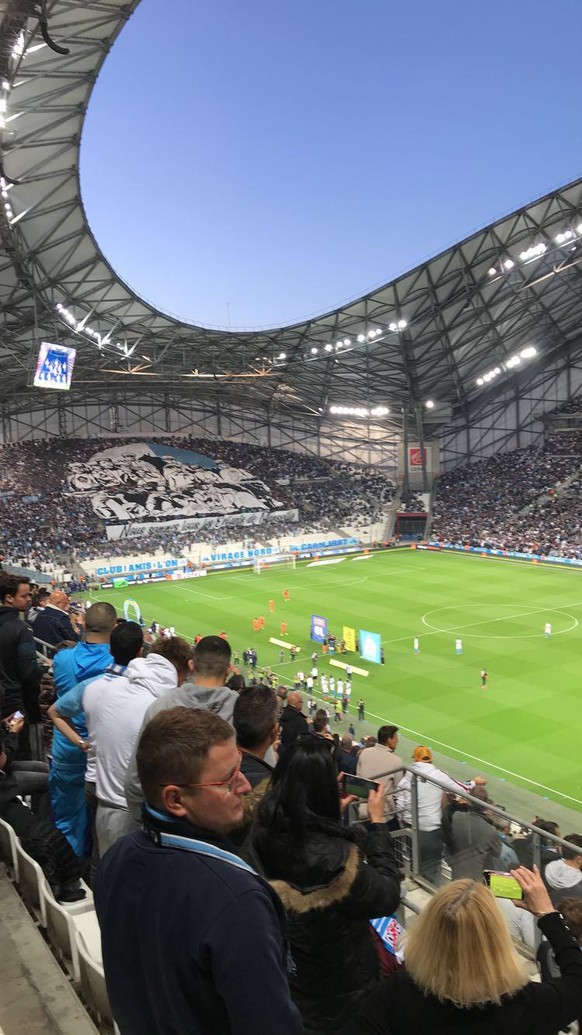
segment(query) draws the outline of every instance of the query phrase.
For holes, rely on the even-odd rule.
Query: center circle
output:
[[[543,608],[535,607],[525,611],[523,604],[513,603],[511,604],[480,604],[450,605],[429,611],[422,616],[421,621],[429,629],[437,633],[456,635],[462,633],[463,637],[472,638],[508,638],[512,639],[537,638],[544,635],[544,626],[551,619],[552,635],[560,635],[574,630],[580,624],[575,617],[560,608]],[[526,620],[534,616],[539,620],[539,632],[534,633],[514,631],[504,632],[491,631],[486,633],[471,632],[472,628],[491,625],[499,629],[499,623]],[[458,623],[453,622],[456,615],[452,615],[453,623],[444,628],[428,620],[434,616],[444,615],[457,612],[459,619]],[[481,613],[484,617],[471,622],[471,612]],[[568,626],[563,619],[570,619]],[[559,616],[558,623],[553,616]],[[532,624],[528,623],[526,628],[530,628]]]

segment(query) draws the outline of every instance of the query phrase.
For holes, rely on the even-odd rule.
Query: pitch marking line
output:
[[[406,727],[401,724],[394,723],[402,731],[406,733],[412,733],[419,743],[437,745],[450,752],[454,752],[479,764],[488,769],[493,769],[538,788],[548,791],[553,794],[582,806],[582,800],[578,799],[500,766],[466,752],[458,748]],[[383,723],[388,724],[394,721],[374,713],[367,712],[367,714]],[[329,704],[330,702],[314,692],[313,696],[317,696],[319,700]]]
[[[423,639],[431,635],[453,633],[485,624],[509,620],[520,617],[524,617],[538,613],[544,614],[550,612],[555,612],[560,610],[555,608],[541,608],[535,610],[507,616],[495,619],[487,619],[479,622],[469,623],[462,626],[454,626],[447,630],[439,630],[433,629],[430,632],[423,634]],[[411,635],[409,635],[387,640],[382,640],[382,644],[387,644],[401,641],[411,639]],[[431,611],[421,617],[421,621],[427,628],[432,629],[425,620],[426,617],[435,612]],[[582,602],[574,602],[567,605],[569,607],[573,607],[582,606]],[[509,638],[526,638],[524,637],[506,637]],[[552,635],[559,635],[562,633],[558,632]],[[578,620],[573,619],[578,626]],[[451,605],[461,607],[464,605]],[[564,632],[573,630],[561,630]],[[489,638],[500,638],[492,636]],[[574,616],[568,615],[571,619]]]

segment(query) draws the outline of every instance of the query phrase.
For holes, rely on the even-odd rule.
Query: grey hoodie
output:
[[[564,859],[560,858],[549,863],[544,870],[544,878],[549,890],[554,906],[560,898],[571,897],[582,898],[582,872],[576,868],[568,865]]]
[[[170,690],[151,704],[145,715],[142,728],[159,712],[181,706],[196,709],[205,709],[217,714],[231,724],[235,703],[239,696],[237,692],[226,687],[212,688],[186,682],[181,686]],[[135,821],[140,823],[142,805],[144,800],[138,775],[136,758],[138,738],[129,765],[125,780],[125,794],[130,813]]]

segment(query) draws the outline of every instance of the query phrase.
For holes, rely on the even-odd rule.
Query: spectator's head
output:
[[[239,747],[263,757],[269,746],[276,740],[278,733],[280,703],[274,691],[268,686],[260,684],[244,690],[239,696],[234,706],[233,721]]]
[[[260,816],[267,821],[267,826],[273,821],[275,825],[282,821],[293,839],[303,844],[310,828],[321,820],[337,822],[340,818],[340,803],[337,770],[330,748],[331,742],[308,734],[298,738],[281,757],[272,775],[271,788],[263,800],[264,809],[260,807]]]
[[[4,571],[0,571],[0,604],[6,606],[14,608],[18,611],[26,611],[30,606],[32,598],[29,578],[13,575]]]
[[[85,638],[88,642],[97,643],[106,643],[110,641],[111,634],[117,623],[117,616],[115,608],[111,604],[104,602],[95,602],[89,609],[86,614],[85,623]]]
[[[578,944],[582,946],[582,899],[578,898],[564,898],[557,902],[556,907],[563,917],[565,922]]]
[[[317,709],[313,718],[312,728],[315,733],[321,733],[326,731],[328,722],[327,712],[323,709]]]
[[[243,675],[239,673],[232,673],[226,681],[225,685],[229,688],[240,694],[245,689],[246,685],[245,679]]]
[[[50,595],[49,604],[64,611],[68,612],[70,609],[70,600],[66,593],[62,590],[56,589]]]
[[[379,728],[377,736],[377,740],[379,744],[389,747],[391,750],[395,750],[398,742],[398,727],[389,725],[385,725]]]
[[[39,588],[33,595],[33,605],[37,607],[44,607],[46,606],[51,595],[47,589]]]
[[[122,666],[127,666],[129,662],[140,655],[143,647],[143,631],[139,624],[135,622],[128,621],[116,625],[111,633],[110,642],[110,651],[115,663]]]
[[[349,735],[343,735],[341,738],[341,749],[347,753],[351,753],[353,745],[352,737]]]
[[[561,835],[559,827],[556,822],[543,819],[535,819],[535,825],[546,832],[558,837],[562,836]],[[550,841],[546,839],[545,844],[555,849],[555,845]]]
[[[412,758],[414,762],[432,762],[432,752],[430,748],[421,745],[414,750]]]
[[[302,709],[303,703],[303,697],[301,693],[297,691],[291,691],[287,697],[287,705],[299,711],[303,710]]]
[[[194,649],[183,637],[170,637],[157,640],[150,651],[150,655],[155,654],[160,655],[170,662],[176,670],[178,686],[182,685],[193,670],[193,665]]]
[[[407,933],[406,946],[406,966],[411,978],[421,991],[462,1008],[501,1002],[503,996],[513,995],[527,983],[527,976],[514,948],[504,919],[490,890],[482,884],[466,879],[453,881],[435,894]]]
[[[196,645],[194,651],[194,679],[196,683],[210,687],[223,686],[227,677],[231,660],[231,650],[227,641],[223,637],[211,635],[202,638]]]
[[[574,833],[565,836],[565,840],[571,845],[576,847],[570,848],[563,845],[561,848],[563,858],[567,863],[574,868],[582,869],[582,854],[574,848],[582,849],[582,836]]]
[[[242,796],[250,790],[250,785],[240,770],[241,757],[235,742],[232,727],[219,716],[204,710],[179,707],[163,711],[153,717],[142,732],[137,749],[137,761],[138,773],[146,801],[175,817],[185,818],[199,828],[225,834],[241,822],[243,814]]]

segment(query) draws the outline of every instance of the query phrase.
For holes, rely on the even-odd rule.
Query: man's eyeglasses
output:
[[[198,788],[221,787],[225,789],[227,793],[231,794],[236,783],[241,770],[243,755],[239,750],[238,754],[239,760],[237,765],[229,776],[225,780],[212,782],[198,783],[176,784],[179,788]],[[167,784],[163,784],[162,786],[167,786]]]

